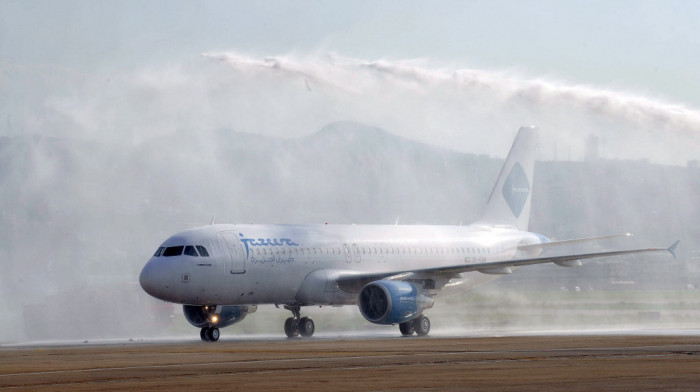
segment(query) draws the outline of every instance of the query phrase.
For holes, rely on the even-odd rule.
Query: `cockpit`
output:
[[[181,246],[159,247],[157,251],[155,252],[154,257],[166,257],[179,256],[183,255],[195,257],[209,257],[209,253],[205,247],[201,245],[183,245]]]

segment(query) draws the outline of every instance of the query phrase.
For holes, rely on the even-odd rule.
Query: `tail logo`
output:
[[[524,207],[530,192],[530,184],[526,174],[520,163],[516,163],[512,168],[504,183],[502,190],[502,195],[516,218],[519,217]]]

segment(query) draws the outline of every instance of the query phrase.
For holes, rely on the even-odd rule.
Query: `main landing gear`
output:
[[[200,337],[202,341],[213,342],[218,341],[220,334],[219,329],[216,327],[203,327],[200,331]]]
[[[428,334],[430,330],[430,320],[425,315],[420,315],[420,316],[412,320],[399,324],[400,333],[404,336],[411,336],[415,332],[419,336],[424,336]]]
[[[301,317],[300,312],[300,305],[285,305],[284,308],[291,311],[294,316],[286,319],[284,325],[284,330],[287,337],[292,338],[296,337],[300,335],[303,337],[311,337],[316,329],[313,320],[308,317]]]

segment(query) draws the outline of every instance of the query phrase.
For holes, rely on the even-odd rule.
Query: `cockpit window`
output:
[[[198,250],[200,255],[203,257],[209,257],[209,254],[205,247],[204,247],[200,245],[196,245],[197,250]]]
[[[165,248],[163,247],[159,247],[157,251],[155,252],[154,257],[160,257],[163,252]]]
[[[183,252],[184,246],[176,246],[172,247],[168,247],[163,251],[162,256],[168,257],[181,255]]]
[[[189,245],[185,247],[184,252],[185,255],[197,257],[199,256],[194,246]]]

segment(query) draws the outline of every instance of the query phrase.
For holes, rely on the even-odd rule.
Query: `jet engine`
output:
[[[214,326],[221,328],[234,324],[243,320],[247,314],[255,312],[258,308],[255,306],[232,305],[220,306],[212,306],[206,305],[202,306],[190,305],[183,305],[183,309],[185,317],[189,323],[196,327],[201,327],[199,328]]]
[[[381,324],[394,324],[406,322],[419,316],[424,310],[433,306],[433,299],[423,294],[419,288],[415,284],[402,281],[380,280],[369,283],[362,288],[359,295],[358,304],[363,317],[372,323]]]

